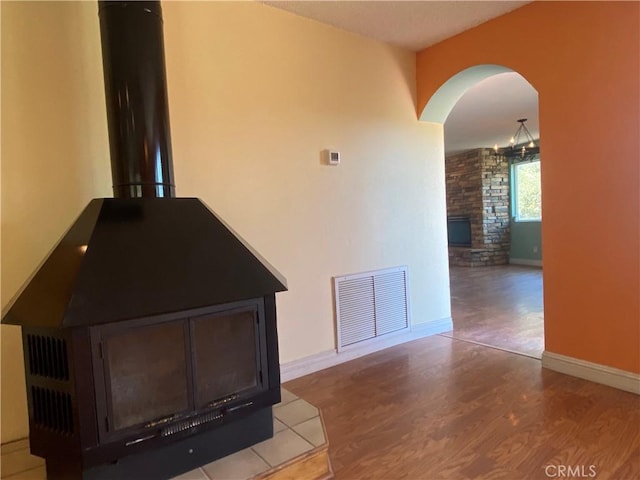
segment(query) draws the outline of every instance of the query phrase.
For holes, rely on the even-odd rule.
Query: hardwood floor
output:
[[[437,335],[387,349],[286,383],[286,388],[322,409],[329,440],[329,452],[337,479],[510,479],[581,478],[576,469],[586,478],[625,480],[640,479],[640,396],[543,369],[539,360]],[[570,466],[574,475],[566,475]]]
[[[504,266],[470,268],[460,267],[450,267],[451,304],[454,330],[443,335],[459,339],[487,345],[531,356],[540,359],[544,348],[544,330],[542,286],[542,268],[508,265]]]

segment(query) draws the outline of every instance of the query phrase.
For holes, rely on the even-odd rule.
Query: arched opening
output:
[[[420,120],[429,122],[444,123],[453,108],[458,101],[467,90],[478,83],[494,75],[501,73],[514,71],[509,68],[499,65],[487,64],[470,67],[458,73],[450,78],[432,95],[420,116]]]
[[[445,170],[447,199],[448,245],[453,331],[444,334],[455,338],[540,358],[544,349],[544,317],[542,295],[542,272],[540,155],[522,155],[510,146],[510,138],[518,128],[518,119],[528,118],[526,124],[539,147],[538,104],[537,92],[526,79],[509,68],[498,65],[478,65],[459,72],[441,86],[430,99],[421,115],[421,120],[444,123]]]

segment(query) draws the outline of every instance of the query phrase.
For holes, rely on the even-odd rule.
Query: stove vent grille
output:
[[[71,396],[67,393],[55,391],[50,389],[36,386],[32,386],[31,390],[33,414],[33,419],[37,427],[50,430],[60,434],[73,434],[73,413]]]
[[[50,378],[57,380],[65,381],[69,381],[69,370],[67,354],[67,347],[64,339],[46,336],[36,335],[27,335],[27,344],[29,363],[29,374]]]

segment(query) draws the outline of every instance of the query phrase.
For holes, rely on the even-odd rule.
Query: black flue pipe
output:
[[[162,14],[160,1],[99,1],[99,12],[103,63],[114,197],[118,198],[175,197],[166,80]]]

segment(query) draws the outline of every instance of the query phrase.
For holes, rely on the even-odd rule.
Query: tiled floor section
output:
[[[273,408],[274,418],[274,437],[251,447],[174,478],[173,480],[246,480],[280,465],[325,443],[326,441],[318,409],[282,388],[282,402]],[[41,458],[30,455],[27,440],[23,440],[2,446],[1,465],[1,478],[8,480],[46,480],[44,462]]]

